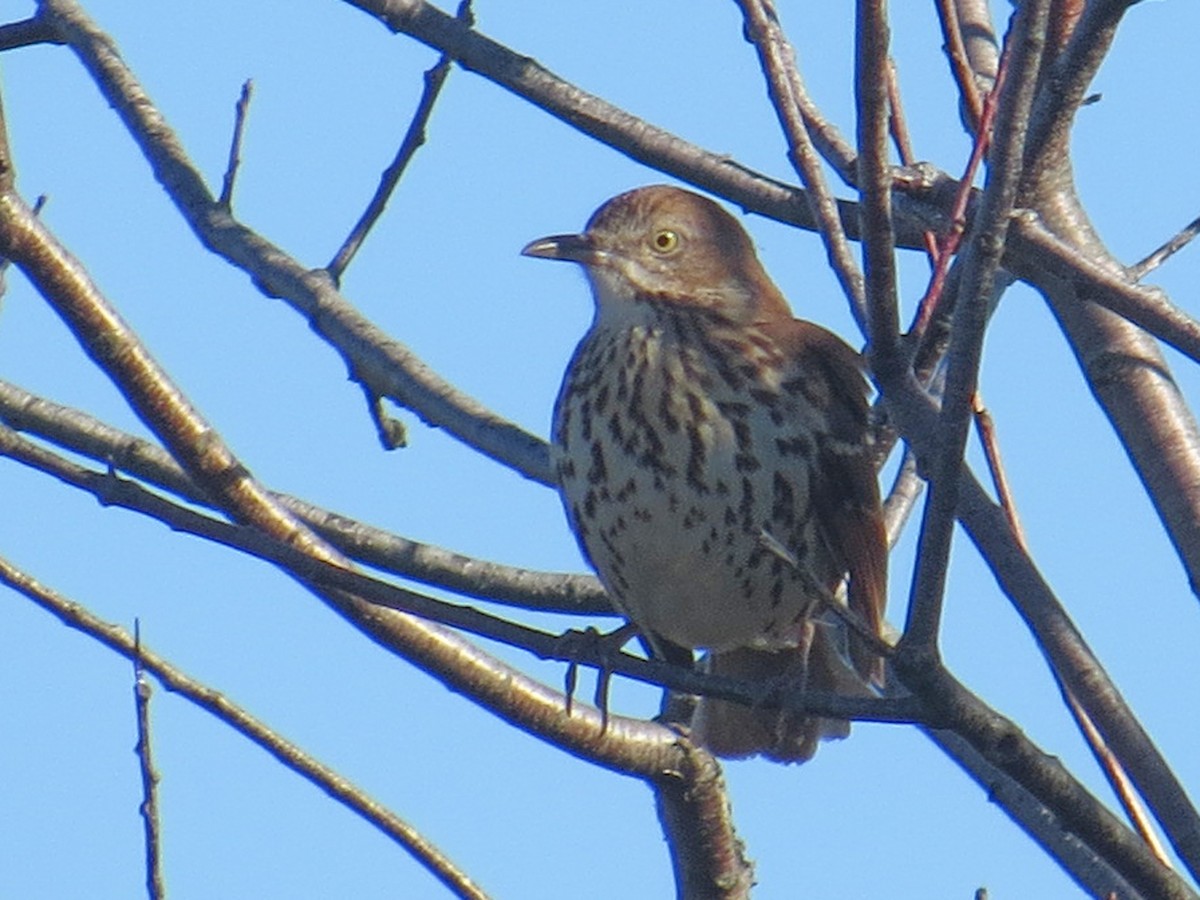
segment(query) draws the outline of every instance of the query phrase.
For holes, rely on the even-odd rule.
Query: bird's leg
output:
[[[564,680],[565,706],[566,715],[571,716],[573,709],[573,699],[577,684],[578,668],[581,660],[598,666],[598,675],[595,702],[601,714],[601,736],[606,732],[608,723],[607,692],[611,677],[611,671],[607,664],[607,657],[614,652],[618,652],[637,632],[636,626],[627,623],[609,633],[603,633],[593,627],[565,632],[558,639],[559,657],[568,662]]]

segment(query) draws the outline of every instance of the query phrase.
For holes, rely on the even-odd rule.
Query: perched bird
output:
[[[829,603],[846,602],[869,630],[879,634],[885,598],[886,548],[868,421],[868,390],[857,353],[829,331],[793,317],[785,300],[766,274],[743,227],[719,205],[694,193],[668,186],[648,186],[619,195],[595,211],[583,233],[542,238],[523,248],[524,255],[581,263],[595,298],[595,318],[570,361],[554,410],[553,430],[560,492],[571,528],[616,606],[660,652],[671,645],[706,652],[710,671],[751,679],[777,679],[819,690],[865,695],[881,664],[863,639],[829,611]],[[693,738],[720,756],[740,757],[760,753],[783,762],[809,759],[821,738],[846,736],[850,723],[701,698],[692,723]]]

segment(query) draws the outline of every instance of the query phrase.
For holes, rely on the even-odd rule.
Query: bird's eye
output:
[[[657,252],[665,254],[674,251],[678,246],[680,241],[679,236],[674,230],[665,229],[656,232],[653,236],[651,242],[653,247]]]

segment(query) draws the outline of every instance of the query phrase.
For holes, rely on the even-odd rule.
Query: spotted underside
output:
[[[802,623],[820,596],[828,596],[845,574],[845,566],[814,514],[812,477],[820,477],[820,457],[838,449],[835,423],[828,421],[831,384],[819,366],[810,371],[778,345],[765,328],[723,327],[719,319],[691,311],[682,316],[665,304],[651,316],[608,325],[599,319],[578,347],[556,405],[554,426],[561,494],[575,534],[618,606],[641,628],[681,646],[719,651],[739,647],[778,648],[796,645]]]

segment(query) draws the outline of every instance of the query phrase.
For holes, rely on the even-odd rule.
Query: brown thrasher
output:
[[[545,237],[524,247],[524,255],[582,263],[597,306],[592,324],[573,355],[557,400],[553,426],[560,491],[572,529],[617,607],[661,654],[665,643],[708,652],[709,671],[753,679],[783,679],[806,688],[863,695],[880,671],[879,658],[828,607],[844,601],[878,635],[885,601],[886,547],[868,423],[867,385],[856,353],[831,332],[795,318],[762,267],[746,232],[732,216],[707,198],[670,186],[650,186],[624,193],[603,204],[581,234]],[[737,757],[760,753],[785,762],[809,759],[821,738],[846,736],[850,723],[701,698],[691,726],[693,738],[719,755]]]

